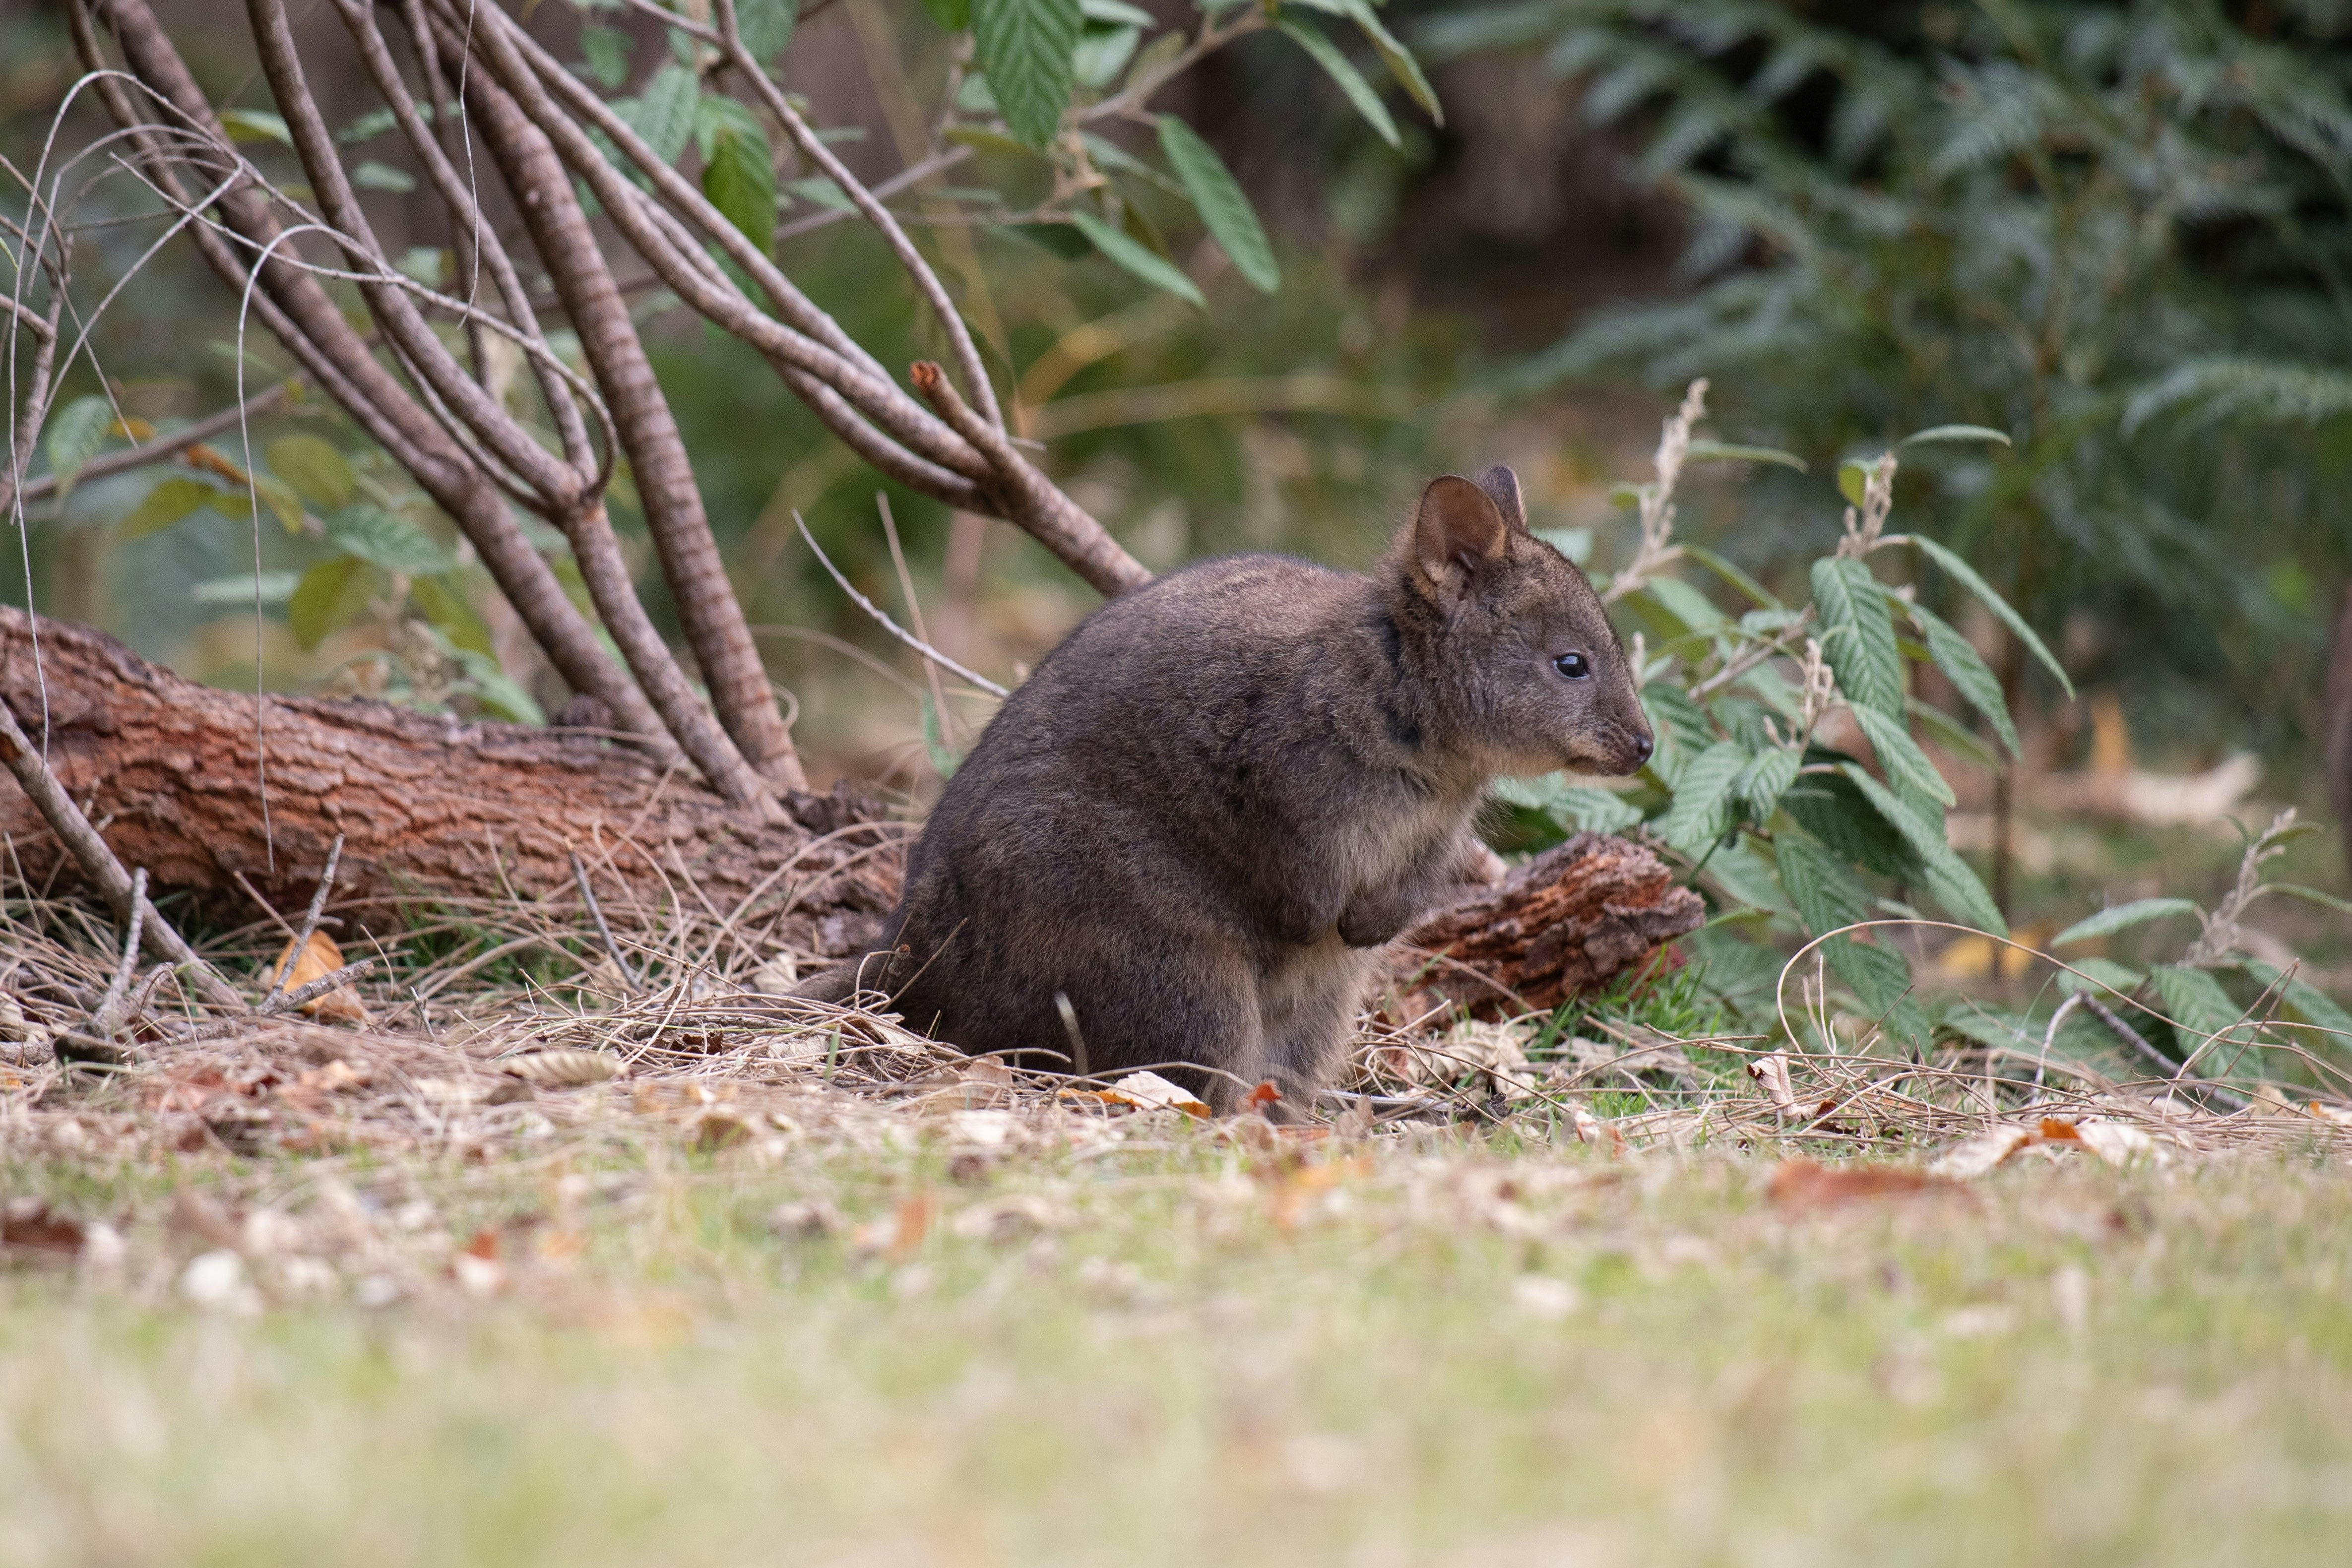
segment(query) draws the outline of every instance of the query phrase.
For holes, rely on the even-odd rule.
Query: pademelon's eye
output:
[[[1559,656],[1553,661],[1555,668],[1564,677],[1573,680],[1588,679],[1591,673],[1591,665],[1585,655],[1578,652],[1569,652]]]

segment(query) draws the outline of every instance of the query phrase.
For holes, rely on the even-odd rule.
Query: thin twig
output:
[[[121,956],[109,986],[91,1015],[90,1031],[100,1040],[110,1039],[118,1027],[120,1010],[135,969],[140,948],[146,904],[147,871],[142,867],[133,871],[130,915],[126,923]]]
[[[1010,698],[1010,690],[975,673],[898,625],[882,610],[856,590],[817,545],[797,508],[793,514],[797,528],[823,567],[855,604],[893,635],[921,656],[955,674],[967,682],[1000,698]]]
[[[613,935],[591,884],[582,858],[575,850],[569,856],[579,891],[596,929],[602,945],[633,993],[642,993],[643,985]]]
[[[286,999],[286,988],[298,965],[309,950],[331,890],[345,837],[339,833],[333,842],[303,924],[290,946],[271,989],[257,1009],[265,1016],[273,1015],[289,1005]]]
[[[257,393],[241,404],[201,419],[178,431],[122,452],[94,458],[77,472],[74,482],[79,486],[169,459],[224,431],[234,428],[250,415],[268,412],[287,395],[295,383],[286,381]],[[27,504],[44,499],[58,489],[58,476],[53,474],[25,486],[22,497]]]

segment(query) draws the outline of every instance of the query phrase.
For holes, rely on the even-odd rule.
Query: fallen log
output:
[[[430,716],[374,701],[269,695],[260,708],[258,768],[255,696],[201,685],[146,662],[101,632],[0,608],[0,695],[37,746],[125,866],[145,868],[153,885],[242,901],[240,876],[282,908],[301,905],[338,834],[346,840],[335,888],[337,909],[511,898],[576,905],[576,852],[608,911],[647,926],[667,926],[676,907],[720,920],[751,899],[748,915],[800,952],[835,956],[864,946],[897,900],[908,828],[847,795],[786,794],[787,821],[767,821],[632,750],[577,731]],[[1703,919],[1702,905],[1646,848],[1586,833],[1438,909],[1405,935],[1397,977],[1486,1013],[1546,1008],[1642,962]],[[16,876],[77,880],[72,862],[14,780],[0,783],[0,823]]]
[[[1698,928],[1706,915],[1698,894],[1675,883],[1669,868],[1644,845],[1586,831],[1515,868],[1498,885],[1465,892],[1408,929],[1398,945],[1392,970],[1395,983],[1490,1018],[1548,1010],[1651,959],[1667,941]]]
[[[896,898],[906,830],[846,794],[785,796],[787,820],[764,820],[719,798],[681,769],[666,771],[637,752],[583,733],[423,715],[376,701],[268,695],[257,716],[256,695],[204,686],[146,662],[100,632],[0,609],[0,695],[125,866],[146,868],[153,885],[236,897],[240,874],[281,908],[301,906],[338,833],[345,837],[336,908],[502,898],[578,903],[572,855],[578,852],[609,912],[667,927],[673,908],[719,920],[756,895],[762,922],[782,912],[776,937],[808,953],[848,953],[868,938]],[[31,801],[12,779],[0,785],[0,829],[16,858],[8,874],[75,880],[74,868]]]

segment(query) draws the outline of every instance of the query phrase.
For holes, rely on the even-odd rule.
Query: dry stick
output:
[[[588,620],[575,608],[548,564],[527,539],[491,481],[368,348],[317,280],[280,249],[259,263],[260,291],[252,298],[255,312],[313,379],[457,521],[507,599],[567,684],[604,702],[619,727],[634,732],[635,743],[667,763],[679,757],[665,727],[636,685],[603,650]],[[144,0],[103,0],[133,75],[170,114],[206,133],[216,159],[234,155],[215,130],[207,101]],[[227,235],[257,251],[273,245],[279,227],[257,188],[232,189],[216,205],[224,226],[198,225],[190,235],[207,263],[232,290],[243,294],[249,277]],[[139,112],[120,79],[102,75],[97,88],[116,124],[139,131],[134,144],[165,200],[184,203],[184,192],[155,132],[163,129]],[[78,52],[86,69],[109,71],[85,0],[75,0],[68,9]]]
[[[212,414],[182,429],[128,450],[95,458],[77,472],[75,482],[78,486],[167,460],[224,431],[236,427],[250,415],[269,412],[287,395],[294,383],[289,381],[264,390],[237,406]],[[23,488],[23,499],[28,503],[42,500],[58,489],[57,478],[52,474]]]
[[[2086,1008],[2120,1040],[2133,1047],[2166,1082],[2172,1083],[2179,1065],[2174,1062],[2095,997],[2085,990],[2080,994]],[[2248,1098],[2218,1084],[2200,1082],[2195,1088],[2210,1098],[2231,1105],[2232,1109],[2243,1109],[2252,1103]]]
[[[579,891],[594,925],[603,946],[633,993],[643,991],[642,984],[612,933],[591,884],[583,860],[576,851],[571,853],[570,860]]]
[[[928,634],[918,596],[886,492],[877,491],[876,501],[893,562],[916,636],[928,642]],[[952,745],[951,721],[935,664],[926,660],[926,674],[942,744]]]
[[[20,727],[5,701],[0,701],[0,747],[13,774],[80,870],[126,924],[140,911],[142,941],[157,958],[194,967],[199,988],[210,1001],[243,1011],[247,1001],[193,951],[148,899],[59,783]]]
[[[295,1011],[346,984],[371,972],[377,963],[373,957],[360,959],[316,978],[285,994],[277,1011]]]
[[[90,1016],[89,1032],[101,1040],[110,1039],[119,1024],[118,1013],[134,971],[139,952],[146,903],[147,873],[143,866],[133,871],[130,915],[127,922],[121,956],[109,987]]]
[[[318,928],[333,883],[345,840],[340,832],[334,841],[301,927],[289,946],[287,956],[268,994],[264,998],[257,1010],[266,1017],[283,1009],[285,990],[291,975],[308,951]]]
[[[797,528],[823,567],[855,604],[901,642],[927,660],[947,669],[971,684],[1000,698],[1009,698],[1010,690],[969,669],[900,626],[853,586],[817,545],[797,508],[793,514]]]

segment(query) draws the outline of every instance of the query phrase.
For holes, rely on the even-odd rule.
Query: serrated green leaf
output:
[[[700,93],[698,78],[691,68],[672,60],[656,70],[636,99],[614,101],[613,108],[622,120],[647,144],[656,159],[663,164],[675,164],[693,138]]]
[[[788,48],[796,25],[799,7],[798,0],[737,0],[738,35],[751,57],[765,64]]]
[[[451,570],[453,564],[445,549],[419,527],[371,504],[351,506],[326,520],[327,539],[345,554],[391,571],[415,577],[436,575]]]
[[[1354,109],[1390,146],[1402,148],[1402,137],[1394,120],[1379,95],[1329,37],[1311,25],[1286,18],[1276,22],[1276,28],[1297,44],[1339,89]]]
[[[1818,559],[1810,572],[1814,601],[1822,626],[1822,647],[1842,690],[1856,708],[1867,706],[1891,718],[1900,716],[1904,695],[1902,667],[1887,604],[1868,568],[1860,560],[1835,556]]]
[[[2183,1041],[2185,1049],[2193,1052],[2204,1040],[2224,1035],[2241,1022],[2242,1013],[2211,973],[2204,969],[2168,965],[2153,966],[2149,973],[2166,1015],[2189,1037]]]
[[[1800,456],[1783,450],[1759,446],[1723,443],[1708,439],[1694,439],[1689,444],[1685,460],[1692,462],[1725,462],[1737,461],[1775,464],[1803,473],[1808,471],[1808,465]]]
[[[312,649],[343,621],[348,602],[361,596],[353,592],[367,564],[353,555],[339,555],[317,563],[305,571],[287,603],[288,623],[302,649]]]
[[[2311,1024],[2336,1033],[2334,1043],[2340,1047],[2352,1047],[2352,1014],[2325,993],[2298,977],[2287,978],[2277,967],[2250,958],[2243,965],[2248,973],[2265,988],[2277,987],[2285,1002]]]
[[[2175,915],[2199,914],[2199,906],[2186,898],[2158,897],[2137,900],[2105,909],[2065,928],[2051,939],[2051,946],[2058,947],[2106,936],[2156,920]]]
[[[1858,765],[1851,762],[1838,765],[1841,772],[1897,834],[1921,864],[1924,883],[1939,902],[1960,922],[1993,935],[2007,936],[2007,925],[1979,878],[1950,848],[1940,821],[1932,822]]]
[[[1904,436],[1898,445],[1937,443],[1995,443],[2006,446],[2013,444],[2011,437],[2003,432],[1987,426],[1958,423],[1932,427]]]
[[[2021,741],[2004,701],[1998,679],[1976,651],[1958,631],[1931,612],[1914,602],[1907,607],[1909,616],[1922,632],[1932,662],[1976,711],[1991,725],[2003,746],[2014,756],[2021,751]]]
[[[271,442],[265,452],[270,469],[301,499],[324,512],[337,510],[350,504],[356,493],[357,478],[345,456],[328,441],[315,434],[297,434]]]
[[[1197,286],[1181,269],[1119,230],[1086,212],[1072,212],[1068,221],[1102,255],[1139,278],[1205,309],[1206,302]]]
[[[139,538],[166,529],[211,502],[216,492],[213,486],[186,476],[167,477],[149,491],[144,499],[118,524],[118,538],[125,541]]]
[[[1875,1019],[1883,1019],[1885,1032],[1895,1039],[1918,1042],[1929,1032],[1925,1015],[1910,994],[1914,979],[1907,961],[1897,952],[1885,946],[1857,941],[1851,936],[1839,936],[1823,943],[1822,950],[1829,967],[1851,987],[1864,1010]]]
[[[1914,698],[1906,697],[1906,716],[1939,744],[1963,760],[1981,768],[1997,770],[2002,766],[2000,753],[1955,716]]]
[[[1863,706],[1852,705],[1850,709],[1866,737],[1881,766],[1898,790],[1907,789],[1949,808],[1957,802],[1950,787],[1910,735],[1903,720]]]
[[[1251,203],[1214,149],[1181,120],[1171,114],[1159,119],[1158,131],[1161,151],[1189,193],[1202,220],[1244,279],[1263,293],[1274,293],[1280,285],[1280,270],[1268,238]]]
[[[1868,892],[1852,872],[1811,839],[1795,832],[1776,834],[1774,857],[1781,885],[1811,936],[1818,936],[1866,918],[1870,908]]]
[[[620,29],[594,24],[583,24],[580,30],[579,41],[587,74],[608,92],[619,89],[628,78],[628,57],[634,48],[634,40]]]
[[[711,204],[763,252],[772,246],[778,209],[777,190],[772,153],[764,127],[748,107],[732,99],[706,94],[698,106],[696,132],[704,162],[701,184]]]
[[[1920,534],[1906,536],[1979,599],[2053,675],[2070,699],[2075,695],[2070,679],[2040,638],[2023,620],[1966,561],[1943,545]]]
[[[1643,821],[1643,811],[1619,793],[1596,786],[1574,786],[1561,789],[1550,808],[1554,817],[1578,831],[1609,833],[1622,832]]]
[[[232,141],[247,142],[268,141],[289,147],[292,146],[290,132],[283,116],[272,110],[231,109],[220,111],[218,119]]]
[[[68,495],[80,472],[102,447],[113,418],[111,402],[103,395],[89,394],[76,399],[49,415],[45,444],[59,501]]]
[[[1749,763],[1750,752],[1738,741],[1723,740],[1700,752],[1683,771],[1671,806],[1659,828],[1670,847],[1694,859],[1730,828],[1734,820],[1732,789]]]
[[[1021,141],[1040,149],[1055,140],[1070,98],[1074,80],[1074,58],[1084,22],[1079,0],[971,0],[971,20],[979,62],[1008,127]]]
[[[1759,753],[1744,772],[1735,787],[1752,821],[1762,823],[1771,817],[1782,796],[1797,778],[1801,760],[1796,752],[1776,746]]]

